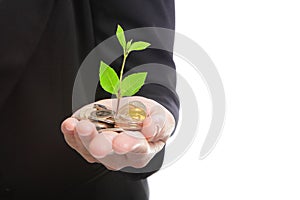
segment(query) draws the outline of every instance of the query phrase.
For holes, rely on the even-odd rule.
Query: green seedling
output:
[[[114,69],[102,61],[100,63],[99,76],[100,84],[103,89],[111,94],[116,95],[117,101],[116,116],[118,113],[121,98],[125,96],[132,96],[137,93],[144,84],[147,76],[147,72],[141,72],[132,74],[127,76],[123,78],[123,73],[125,66],[127,57],[129,56],[130,52],[135,51],[139,51],[144,50],[150,46],[150,43],[142,41],[138,41],[134,42],[133,40],[126,41],[126,40],[123,28],[119,25],[117,26],[116,35],[118,40],[123,50],[123,60],[120,73],[120,76],[118,76]]]

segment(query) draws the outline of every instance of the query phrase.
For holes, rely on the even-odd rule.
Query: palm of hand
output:
[[[112,170],[119,170],[125,167],[129,166],[137,168],[141,168],[147,165],[150,161],[164,146],[167,140],[175,128],[175,121],[173,116],[165,107],[153,100],[143,97],[135,96],[133,97],[124,97],[129,100],[137,100],[143,102],[147,109],[147,116],[143,123],[142,131],[126,131],[119,133],[111,131],[103,131],[99,134],[94,124],[87,120],[78,121],[75,117],[79,113],[80,109],[73,114],[73,116],[65,120],[62,124],[61,128],[67,143],[89,162],[93,163],[96,162],[101,163],[109,169]],[[111,108],[115,103],[116,99],[106,99],[96,102]]]

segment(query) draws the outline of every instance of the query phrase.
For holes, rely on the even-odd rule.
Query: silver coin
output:
[[[95,113],[95,116],[103,118],[112,117],[113,117],[113,114],[111,110],[98,110],[93,113],[94,115]]]
[[[107,111],[107,107],[101,104],[94,104],[94,108],[98,109],[96,110],[101,110],[106,109]]]
[[[100,129],[98,132],[100,133],[104,131],[111,131],[118,132],[122,132],[125,130],[121,128],[107,128],[105,129]]]
[[[114,125],[100,122],[94,121],[90,121],[93,123],[94,123],[97,129],[97,130],[110,128],[114,128]]]
[[[83,119],[88,119],[91,114],[91,113],[95,111],[95,109],[91,107],[84,107],[80,110],[79,114],[78,118],[79,116],[79,119],[85,120]]]
[[[88,117],[88,119],[92,120],[106,123],[113,124],[115,123],[115,121],[112,115],[111,114],[107,114],[107,113],[103,115],[101,115],[100,116],[99,111],[92,111]]]
[[[143,118],[145,118],[146,108],[142,103],[138,102],[130,102],[129,104],[122,107],[118,116],[115,120],[115,113],[102,104],[96,104],[89,106],[83,107],[80,111],[78,115],[79,120],[87,119],[94,123],[98,131],[98,132],[104,130],[109,130],[119,132],[126,130],[131,131],[141,131],[143,124]],[[138,118],[135,116],[139,116]]]

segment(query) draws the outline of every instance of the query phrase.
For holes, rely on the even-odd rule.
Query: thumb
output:
[[[149,141],[151,141],[155,140],[165,125],[166,121],[167,118],[166,113],[160,106],[153,106],[150,111],[149,116],[145,119],[143,123],[143,127],[141,131],[146,139]]]

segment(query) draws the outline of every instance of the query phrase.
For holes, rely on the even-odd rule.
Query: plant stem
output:
[[[120,73],[119,86],[117,96],[117,106],[116,110],[115,117],[117,117],[119,109],[120,101],[122,97],[121,94],[121,85],[123,77],[123,73],[125,65],[126,59],[128,55],[125,51],[124,53],[123,60]]]

